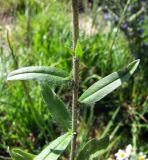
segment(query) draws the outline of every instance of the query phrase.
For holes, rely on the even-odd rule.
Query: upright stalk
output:
[[[73,38],[72,36],[73,40],[73,48],[75,51],[76,44],[79,37],[79,17],[78,4],[78,0],[71,0],[72,6],[72,32]]]
[[[72,126],[73,138],[71,142],[71,147],[70,160],[74,160],[75,156],[76,146],[77,128],[77,109],[78,93],[78,74],[79,62],[75,54],[73,56],[73,78],[72,83],[73,81],[72,86]],[[79,19],[78,4],[78,0],[71,0],[72,6],[72,32],[73,44],[73,48],[75,51],[77,41],[79,36]]]

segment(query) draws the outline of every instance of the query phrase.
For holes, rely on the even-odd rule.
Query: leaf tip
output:
[[[140,59],[137,59],[133,62],[135,62],[136,65],[137,63],[137,67],[139,65],[140,61]]]
[[[139,65],[140,61],[140,59],[137,59],[135,60],[128,65],[128,67],[127,67],[130,73],[131,76],[135,71]]]

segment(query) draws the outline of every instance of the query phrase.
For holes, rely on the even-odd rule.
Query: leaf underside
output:
[[[60,128],[66,131],[71,128],[71,118],[70,113],[69,113],[67,108],[63,101],[50,89],[49,85],[45,84],[41,84],[43,98],[45,103],[49,110],[53,119],[55,120],[56,124],[60,126]]]
[[[23,151],[19,149],[13,149],[11,152],[10,150],[10,154],[13,160],[57,160],[67,147],[69,144],[71,140],[73,135],[72,134],[71,132],[68,132],[63,135],[59,137],[53,141],[42,151],[38,155],[34,155]]]
[[[69,80],[68,79],[69,74],[66,72],[60,69],[54,67],[38,66],[32,66],[30,67],[26,67],[18,69],[12,72],[8,75],[7,80],[31,80],[44,81],[49,83],[47,84],[57,85],[61,85],[61,83],[63,83]]]
[[[135,71],[137,68],[139,64],[140,60],[138,59],[129,64],[126,68],[118,72],[115,72],[103,78],[102,79],[95,83],[90,87],[80,96],[79,101],[80,103],[84,103],[88,105],[91,105],[100,100],[106,96],[120,86],[123,82],[127,81],[130,77]]]
[[[69,144],[72,138],[72,134],[71,133],[67,133],[59,137],[48,145],[41,153],[34,158],[34,160],[57,160],[59,157],[67,147]]]

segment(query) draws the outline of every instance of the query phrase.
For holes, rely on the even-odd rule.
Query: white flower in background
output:
[[[111,158],[110,158],[107,160],[115,160]]]
[[[130,143],[126,148],[126,152],[128,155],[128,157],[134,155],[135,154],[135,150]]]
[[[138,160],[144,160],[148,160],[148,159],[146,159],[146,155],[144,155],[141,151],[139,154]]]
[[[120,149],[121,150],[117,150],[119,151],[114,155],[116,156],[116,160],[128,160],[128,155],[125,151]]]
[[[129,144],[126,148],[127,149],[123,150],[119,149],[117,153],[115,154],[116,160],[148,160],[148,157],[142,152],[141,151],[138,155],[136,152],[136,149],[131,146],[133,145]],[[109,158],[108,160],[110,160]]]

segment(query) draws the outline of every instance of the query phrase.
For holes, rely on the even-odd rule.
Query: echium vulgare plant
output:
[[[88,160],[98,151],[106,149],[109,144],[109,138],[110,137],[106,136],[100,139],[94,138],[90,140],[83,146],[80,145],[81,149],[79,149],[79,152],[76,152],[77,145],[76,140],[78,134],[77,131],[77,117],[78,103],[80,103],[84,106],[90,106],[90,107],[113,91],[120,86],[123,82],[127,81],[134,72],[139,64],[139,60],[136,60],[129,64],[126,68],[119,71],[111,74],[103,78],[91,86],[78,98],[78,91],[79,75],[78,77],[79,69],[79,62],[78,55],[82,54],[81,46],[78,40],[79,31],[78,10],[78,0],[72,0],[72,8],[73,36],[73,64],[72,75],[63,70],[54,67],[40,66],[32,66],[18,69],[12,72],[8,75],[7,80],[31,80],[38,81],[41,88],[42,95],[45,102],[53,119],[56,123],[65,133],[56,139],[49,143],[49,145],[45,148],[37,155],[31,154],[19,149],[10,149],[10,154],[13,160],[57,160],[68,146],[71,142],[70,160]],[[67,87],[71,87],[72,91],[72,116],[67,108],[66,104],[61,100],[55,92],[55,88],[62,85],[67,85]]]

